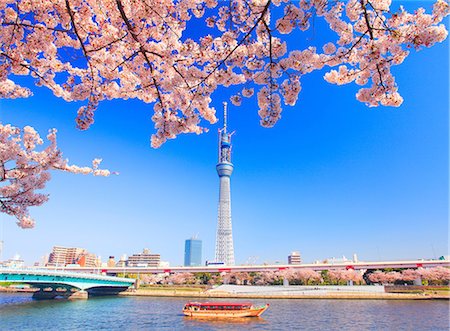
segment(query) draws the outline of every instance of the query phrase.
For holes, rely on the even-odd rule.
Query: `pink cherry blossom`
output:
[[[395,281],[403,279],[401,273],[395,271],[387,272],[377,271],[375,272],[370,274],[368,277],[371,282],[385,284],[391,284],[395,283]]]
[[[156,132],[151,139],[152,146],[157,147],[183,133],[201,133],[207,130],[201,126],[205,120],[211,124],[216,122],[215,110],[211,105],[213,92],[235,85],[244,85],[242,97],[251,97],[256,90],[262,126],[272,127],[281,118],[282,104],[293,106],[298,101],[303,75],[328,67],[324,77],[327,82],[341,85],[355,83],[361,86],[355,98],[371,107],[382,105],[398,107],[403,101],[391,68],[402,63],[412,50],[431,46],[447,38],[447,29],[442,23],[449,12],[448,0],[437,0],[430,14],[420,7],[411,14],[402,8],[397,11],[392,10],[390,0],[350,0],[346,2],[322,0],[291,2],[284,0],[221,1],[167,0],[114,0],[108,1],[86,0],[3,0],[0,5],[0,98],[31,97],[31,91],[19,84],[19,76],[32,76],[36,86],[49,88],[54,95],[67,101],[85,101],[77,113],[77,126],[84,131],[94,123],[95,111],[103,100],[135,98],[153,106],[153,116]],[[304,35],[298,32],[312,29],[314,21],[324,19],[336,37],[316,48],[308,46]],[[193,38],[186,38],[190,26],[204,22],[203,35]],[[303,37],[303,42],[287,44],[283,39],[286,34],[295,34],[295,39]],[[231,101],[238,106],[243,101],[238,94]]]
[[[101,159],[94,159],[92,167],[81,167],[68,164],[68,160],[64,159],[61,152],[57,147],[56,136],[56,129],[50,130],[47,136],[49,143],[45,148],[38,150],[44,143],[39,134],[30,126],[26,126],[22,130],[9,124],[0,124],[0,211],[15,217],[19,226],[23,228],[33,228],[35,221],[29,216],[28,208],[34,206],[40,206],[48,200],[48,195],[36,191],[44,189],[47,182],[50,178],[50,170],[57,170],[85,174],[92,174],[96,176],[107,176],[111,174],[108,170],[98,169]]]
[[[96,110],[103,100],[135,98],[153,106],[152,118],[156,131],[151,138],[151,146],[157,147],[183,133],[204,133],[208,128],[201,126],[203,122],[216,123],[215,109],[211,106],[213,92],[237,85],[245,86],[240,93],[231,97],[232,104],[239,106],[256,91],[261,125],[272,128],[282,116],[283,104],[293,106],[297,103],[302,87],[301,81],[304,75],[327,68],[324,78],[329,83],[340,85],[355,83],[360,86],[355,98],[370,107],[383,106],[399,107],[403,101],[391,68],[401,64],[411,52],[444,41],[448,33],[443,21],[449,13],[449,1],[437,0],[430,14],[420,7],[411,14],[401,7],[396,13],[391,8],[391,0],[351,0],[344,2],[321,0],[290,2],[283,0],[221,1],[165,0],[114,0],[108,1],[86,0],[5,0],[0,3],[0,98],[32,97],[32,90],[19,85],[20,76],[30,76],[36,85],[48,88],[54,95],[67,101],[85,101],[77,113],[76,124],[81,130],[88,129],[94,122]],[[35,191],[43,189],[50,178],[49,170],[55,169],[75,173],[108,176],[111,172],[99,168],[100,159],[94,160],[92,167],[70,166],[56,146],[56,130],[52,130],[47,137],[50,143],[44,150],[36,151],[44,142],[32,127],[27,126],[22,129],[0,123],[1,157],[0,177],[3,184],[0,188],[1,211],[17,218],[19,226],[30,229],[34,224],[28,213],[28,207],[42,205],[49,197]],[[287,44],[283,39],[287,33],[302,37],[298,32],[310,29],[314,20],[323,19],[337,36],[317,48],[301,43]],[[194,39],[186,37],[189,26],[205,21],[204,34]],[[286,276],[302,279],[307,276],[290,274]],[[336,277],[352,277],[336,273]],[[411,278],[406,271],[402,277]],[[390,281],[399,275],[391,274]]]
[[[422,279],[430,281],[442,281],[448,284],[450,281],[450,270],[449,268],[441,267],[435,267],[433,268],[424,269],[420,269],[419,268],[418,273]]]

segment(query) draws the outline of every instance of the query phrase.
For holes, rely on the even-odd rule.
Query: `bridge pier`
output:
[[[413,285],[416,285],[421,286],[422,284],[422,279],[420,276],[413,281]]]
[[[78,290],[80,291],[72,292],[69,296],[68,294],[67,299],[72,300],[84,299],[88,299],[88,292],[83,290]]]
[[[58,294],[56,290],[53,287],[51,291],[46,291],[42,288],[39,289],[39,290],[33,293],[32,298],[38,300],[43,300],[54,299]]]

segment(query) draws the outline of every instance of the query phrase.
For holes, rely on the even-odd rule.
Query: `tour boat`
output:
[[[183,311],[184,315],[192,317],[205,317],[220,318],[239,317],[237,318],[246,317],[258,317],[269,307],[269,303],[262,306],[255,306],[249,302],[238,303],[226,302],[189,302],[184,306]]]

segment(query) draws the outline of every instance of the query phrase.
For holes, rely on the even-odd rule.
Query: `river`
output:
[[[250,318],[234,320],[198,320],[182,316],[181,309],[188,298],[122,297],[100,297],[87,300],[70,301],[62,299],[38,301],[31,299],[31,294],[12,294],[0,293],[0,330],[171,330],[449,330],[449,302],[445,300],[424,300],[321,300],[299,299],[269,300],[251,300],[258,304],[269,303],[271,307],[259,318]]]

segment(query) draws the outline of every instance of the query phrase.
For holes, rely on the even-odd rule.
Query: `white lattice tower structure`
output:
[[[224,102],[224,124],[223,128],[219,130],[219,147],[218,164],[216,165],[216,169],[219,176],[220,184],[219,193],[218,216],[217,230],[215,252],[215,262],[222,262],[226,265],[235,265],[232,231],[231,210],[230,179],[233,169],[233,165],[231,162],[231,137],[234,132],[230,133],[227,132],[227,103]]]

